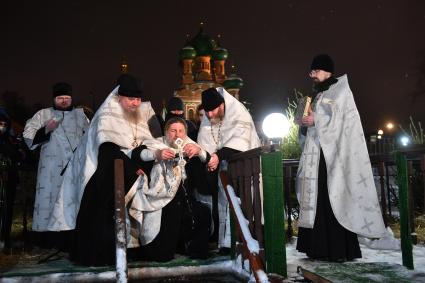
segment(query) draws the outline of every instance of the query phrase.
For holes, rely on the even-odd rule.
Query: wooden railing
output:
[[[269,147],[265,147],[234,155],[229,161],[229,172],[222,171],[220,178],[226,194],[233,216],[232,222],[236,224],[238,241],[232,241],[233,250],[241,254],[243,258],[248,259],[257,282],[280,282],[287,277],[284,226],[282,160],[281,153]],[[128,276],[126,257],[125,217],[123,164],[122,160],[115,160],[115,214],[116,246],[116,276],[117,282],[127,282]],[[262,209],[261,184],[263,188],[264,209]],[[254,242],[258,243],[258,248],[252,248]],[[227,173],[229,173],[233,181],[229,180]],[[234,190],[231,184],[233,182]],[[269,274],[267,276],[265,269]],[[241,203],[239,204],[238,197]]]
[[[250,266],[253,272],[255,279],[258,283],[265,281],[266,274],[264,271],[264,267],[263,262],[256,248],[252,243],[252,237],[247,226],[244,222],[246,221],[245,217],[237,200],[235,193],[233,189],[229,184],[228,176],[227,172],[223,171],[220,174],[220,178],[227,198],[229,202],[229,207],[232,214],[237,231],[237,233],[241,240],[242,246],[241,252],[243,253],[244,257],[249,259]]]
[[[390,138],[386,138],[376,139],[372,141],[371,140],[367,141],[367,147],[370,155],[374,155],[378,154],[382,155],[383,154],[388,154],[393,152],[396,150],[400,149],[400,144],[396,143],[396,141],[394,138]]]
[[[281,152],[275,151],[273,147],[266,146],[233,155],[228,161],[228,173],[230,176],[230,182],[235,191],[236,196],[240,198],[241,208],[244,216],[247,220],[250,233],[255,240],[257,240],[259,247],[259,257],[268,274],[277,274],[287,278],[284,223],[284,203],[282,157]],[[243,250],[243,240],[238,232],[237,237],[232,240],[232,245],[236,253],[242,254],[245,258],[249,258]]]

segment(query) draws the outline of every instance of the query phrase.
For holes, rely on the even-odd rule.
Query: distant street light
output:
[[[377,133],[377,134],[382,136],[384,133],[382,129],[379,129]]]
[[[386,124],[386,127],[387,129],[392,130],[394,127],[393,123],[389,122]]]

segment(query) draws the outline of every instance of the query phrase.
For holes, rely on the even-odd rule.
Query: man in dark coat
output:
[[[4,248],[6,252],[12,248],[11,238],[10,238],[13,216],[13,206],[15,198],[16,188],[19,182],[18,167],[18,162],[23,159],[23,155],[20,153],[16,142],[11,135],[11,121],[4,109],[0,109],[0,189],[0,241],[4,243]]]

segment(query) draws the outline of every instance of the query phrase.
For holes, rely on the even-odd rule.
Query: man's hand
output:
[[[314,126],[314,113],[311,109],[311,107],[308,112],[308,116],[303,117],[301,121],[303,126],[311,127]]]
[[[295,119],[294,122],[296,124],[299,126],[303,126],[302,119]]]
[[[156,156],[157,160],[167,160],[171,159],[175,157],[175,152],[172,150],[168,148],[167,149],[159,150],[156,152]]]
[[[188,156],[189,159],[200,154],[201,148],[198,146],[194,144],[189,144],[191,143],[187,144],[183,147],[183,148],[184,153]]]
[[[217,155],[217,153],[216,155],[215,153],[211,155],[210,162],[209,160],[207,167],[208,165],[208,170],[211,171],[217,170],[216,169],[219,163],[219,159]]]
[[[48,121],[46,125],[46,133],[52,132],[54,130],[59,126],[59,122],[58,122],[53,119],[52,119]]]
[[[137,175],[141,176],[145,174],[143,170],[142,169],[138,169],[136,172]]]

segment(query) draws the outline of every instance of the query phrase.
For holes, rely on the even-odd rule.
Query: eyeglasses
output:
[[[308,74],[311,76],[318,74],[321,70],[317,69],[313,70],[311,70]]]
[[[73,98],[69,97],[63,97],[59,96],[55,98],[57,102],[58,101],[59,102],[60,101],[64,102],[69,101]]]

